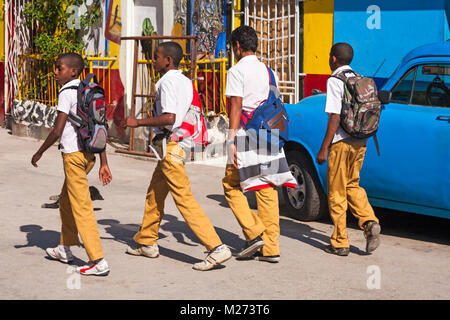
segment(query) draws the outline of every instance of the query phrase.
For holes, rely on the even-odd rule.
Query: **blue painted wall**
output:
[[[351,65],[356,71],[368,76],[374,76],[378,86],[382,86],[387,78],[391,75],[405,54],[414,48],[424,44],[444,41],[450,38],[450,0],[346,0],[335,0],[334,15],[334,42],[348,42],[354,49],[354,59]],[[370,7],[374,5],[378,7]]]

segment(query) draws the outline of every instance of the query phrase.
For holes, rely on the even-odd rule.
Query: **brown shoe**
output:
[[[349,248],[335,248],[331,245],[329,245],[323,250],[328,253],[333,254],[340,256],[348,256],[349,252]]]
[[[380,236],[381,228],[379,224],[377,222],[373,221],[369,221],[364,224],[364,235],[366,239],[366,252],[369,252],[368,253],[372,252],[379,246],[380,242]]]

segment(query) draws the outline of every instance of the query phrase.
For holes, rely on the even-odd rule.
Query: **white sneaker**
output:
[[[155,258],[159,256],[159,249],[157,244],[155,244],[151,246],[142,245],[137,243],[133,243],[127,247],[126,253],[128,253],[134,255],[140,256],[142,255],[151,258]]]
[[[109,274],[110,270],[106,260],[102,259],[96,263],[92,262],[89,262],[88,265],[76,268],[76,272],[82,275],[91,275],[102,276],[106,276]]]
[[[71,252],[70,248],[62,246],[58,246],[54,248],[48,248],[47,247],[46,252],[49,257],[54,260],[58,260],[64,263],[68,263],[72,261],[73,260],[73,256]]]
[[[221,245],[212,251],[208,254],[204,261],[194,264],[193,267],[194,270],[205,271],[213,269],[215,267],[231,258],[232,254],[229,248],[225,245]]]

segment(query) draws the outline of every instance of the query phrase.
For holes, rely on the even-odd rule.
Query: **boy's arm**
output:
[[[168,125],[172,125],[174,124],[176,119],[176,115],[172,113],[164,113],[160,115],[155,117],[151,117],[143,119],[136,119],[135,117],[131,116],[127,117],[124,121],[123,126],[126,127],[124,128],[129,127],[133,128],[142,126],[151,127],[162,127]]]
[[[317,156],[316,161],[319,165],[327,161],[328,149],[332,142],[334,136],[340,124],[340,114],[330,114],[328,120],[326,133],[322,143],[321,147]]]
[[[243,98],[238,96],[231,96],[230,99],[231,105],[229,115],[229,130],[228,134],[227,141],[234,141],[236,134],[237,130],[239,126],[242,110],[242,104]],[[230,153],[233,152],[233,164],[237,169],[237,152],[236,147],[233,143],[229,144],[227,143]]]
[[[325,111],[329,114],[328,118],[327,129],[320,149],[318,155],[317,153],[316,161],[319,165],[327,161],[328,149],[332,142],[334,136],[340,124],[340,116],[342,99],[344,88],[343,81],[336,78],[330,77],[327,82],[327,96],[326,100]]]
[[[103,186],[107,185],[112,179],[112,175],[109,168],[107,161],[106,151],[105,151],[100,154],[100,158],[101,164],[100,162],[99,177],[100,180],[103,184]]]
[[[38,167],[37,163],[40,159],[45,151],[57,141],[61,136],[64,129],[64,127],[68,118],[68,114],[58,111],[56,120],[55,122],[55,126],[36,153],[33,156],[31,162],[33,166]]]

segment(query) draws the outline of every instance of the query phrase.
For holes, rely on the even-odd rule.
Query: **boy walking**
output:
[[[227,139],[227,144],[229,152],[229,159],[226,167],[225,176],[222,180],[225,196],[235,216],[243,231],[246,243],[242,251],[237,254],[237,259],[254,259],[267,262],[276,263],[280,261],[280,255],[278,239],[280,234],[278,194],[275,186],[290,182],[295,188],[296,182],[290,173],[282,150],[271,158],[265,157],[256,150],[253,151],[253,157],[245,157],[244,153],[247,147],[240,143],[248,138],[246,131],[240,126],[241,116],[243,112],[250,114],[267,98],[270,90],[269,71],[265,64],[259,61],[255,54],[259,42],[255,30],[248,26],[240,26],[232,32],[231,37],[232,48],[238,63],[228,71],[225,95],[231,98],[231,106],[229,117],[229,133]],[[240,176],[241,172],[253,172],[255,167],[262,168],[262,159],[269,160],[284,161],[285,166],[280,166],[286,171],[281,173],[278,171],[270,176],[262,174]],[[252,211],[243,192],[249,190],[255,190],[258,214]],[[247,186],[244,182],[252,180],[251,186]],[[258,163],[246,163],[246,160],[258,161]]]
[[[193,99],[194,94],[192,81],[183,75],[178,66],[183,56],[182,48],[177,42],[163,42],[156,48],[153,64],[156,72],[160,73],[161,77],[156,85],[155,116],[144,119],[136,119],[132,116],[125,118],[126,127],[133,127],[143,126],[154,127],[157,134],[154,141],[163,155],[157,165],[154,172],[147,192],[145,210],[142,224],[140,230],[134,237],[135,242],[128,247],[126,252],[133,255],[141,255],[152,258],[159,257],[159,249],[157,244],[159,227],[164,214],[164,201],[170,191],[177,207],[189,226],[209,252],[204,261],[193,265],[193,269],[201,271],[207,271],[228,260],[232,255],[230,249],[223,244],[203,210],[193,196],[183,161],[184,157],[184,151],[176,141],[172,141],[171,136],[174,131],[180,127]],[[163,140],[167,141],[166,146]]]
[[[333,72],[327,83],[327,96],[325,110],[328,115],[328,121],[326,133],[321,147],[316,159],[318,165],[326,162],[328,156],[327,182],[329,211],[334,224],[334,231],[330,240],[331,244],[324,250],[328,253],[346,257],[349,253],[349,242],[346,230],[346,213],[348,206],[352,213],[358,220],[359,227],[363,230],[367,241],[366,246],[366,252],[373,252],[379,245],[380,241],[379,236],[381,229],[379,223],[369,202],[365,190],[359,186],[360,173],[366,151],[366,145],[367,139],[357,139],[350,136],[340,127],[340,117],[344,92],[344,82],[337,76],[353,74],[350,64],[353,58],[353,49],[348,43],[336,43],[331,49],[329,61],[330,67]]]
[[[78,86],[80,82],[78,78],[84,68],[84,63],[82,57],[75,53],[64,53],[57,58],[55,69],[55,79],[62,87],[58,97],[57,116],[55,126],[39,149],[33,156],[31,162],[33,166],[37,167],[37,163],[47,149],[59,140],[62,154],[65,179],[60,196],[59,204],[61,221],[62,223],[60,245],[55,248],[46,249],[48,256],[52,259],[67,263],[73,260],[70,246],[80,246],[78,235],[79,233],[89,258],[89,264],[75,270],[82,275],[91,275],[104,276],[108,275],[110,270],[107,262],[104,258],[96,219],[90,194],[87,176],[95,164],[95,155],[82,150],[79,145],[75,126],[68,120],[69,112],[76,113],[77,105],[77,90],[67,88],[74,86]],[[99,171],[99,177],[105,186],[113,179],[107,163],[106,150],[100,156],[101,165]]]

